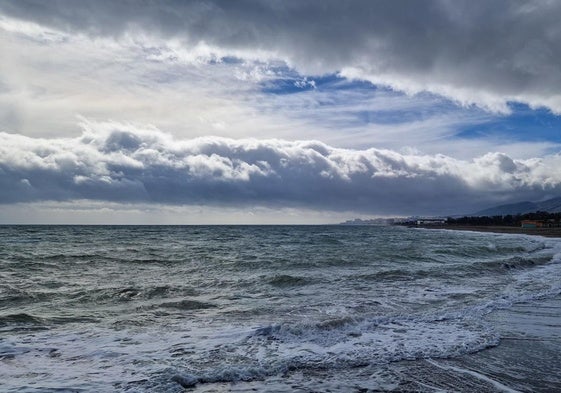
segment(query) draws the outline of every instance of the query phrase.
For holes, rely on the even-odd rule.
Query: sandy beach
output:
[[[561,227],[553,228],[527,228],[504,226],[479,226],[457,225],[428,225],[419,227],[427,229],[436,229],[459,230],[466,231],[487,232],[513,234],[523,234],[557,238],[561,237]]]

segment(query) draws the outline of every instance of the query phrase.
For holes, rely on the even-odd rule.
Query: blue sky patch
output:
[[[458,132],[458,136],[465,138],[478,138],[486,136],[499,135],[506,135],[511,139],[522,141],[540,141],[561,142],[561,116],[554,115],[551,111],[542,108],[532,109],[527,105],[519,103],[508,103],[512,112],[508,115],[495,115],[489,114],[489,119],[482,123],[462,127]]]

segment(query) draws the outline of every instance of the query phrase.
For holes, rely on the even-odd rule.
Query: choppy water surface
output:
[[[438,391],[422,381],[429,367],[447,371],[441,360],[458,359],[499,345],[505,337],[496,318],[502,311],[555,298],[561,291],[561,245],[559,240],[534,237],[383,227],[303,226],[100,227],[92,226],[0,226],[0,390],[9,392],[80,391],[182,391],[185,387],[201,390],[344,390],[348,388],[388,390]],[[503,383],[483,381],[499,390],[507,387]],[[395,371],[403,364],[416,365],[405,372]],[[320,382],[330,381],[331,385],[318,388]],[[468,385],[450,383],[459,390]],[[404,362],[423,359],[424,363]]]

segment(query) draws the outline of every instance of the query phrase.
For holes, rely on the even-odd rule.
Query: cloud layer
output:
[[[406,214],[419,213],[444,214],[468,212],[495,203],[561,194],[561,156],[555,155],[539,159],[514,160],[502,153],[490,153],[470,161],[457,160],[443,155],[400,154],[394,151],[377,149],[357,150],[335,148],[316,141],[298,141],[245,139],[239,140],[215,137],[178,140],[154,128],[139,128],[133,125],[109,122],[93,123],[84,120],[82,136],[75,138],[41,139],[0,132],[0,203],[47,201],[93,200],[131,203],[186,204],[192,205],[289,207],[336,211],[354,211],[375,214]]]
[[[337,72],[346,77],[363,79],[409,93],[427,91],[445,96],[465,105],[475,104],[492,111],[509,112],[508,101],[524,102],[534,107],[543,106],[561,114],[561,42],[561,3],[553,1],[517,1],[497,0],[478,3],[475,7],[470,0],[397,1],[312,1],[284,2],[260,1],[201,1],[195,2],[173,1],[160,2],[99,0],[94,2],[20,0],[0,2],[0,11],[11,17],[32,21],[71,33],[82,33],[94,37],[134,37],[139,40],[155,35],[173,41],[188,54],[201,49],[201,45],[211,54],[265,61],[276,59],[284,61],[304,74],[313,75]],[[157,50],[153,58],[176,56],[177,52],[165,53]]]

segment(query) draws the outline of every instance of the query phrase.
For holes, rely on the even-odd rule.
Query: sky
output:
[[[561,195],[561,1],[532,1],[405,0],[391,1],[271,0],[209,1],[102,0],[90,1],[54,0],[0,0],[0,223],[113,224],[297,224],[334,223],[352,218],[465,214],[499,204],[543,200]]]

